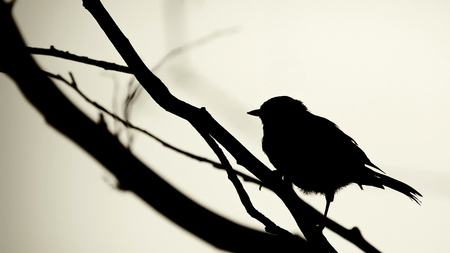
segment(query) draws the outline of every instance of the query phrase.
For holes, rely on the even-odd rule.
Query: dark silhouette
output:
[[[271,98],[258,109],[247,113],[261,118],[264,134],[262,141],[262,148],[275,168],[283,175],[285,180],[291,182],[306,193],[317,193],[324,194],[327,200],[324,216],[326,217],[330,204],[333,200],[335,192],[351,183],[357,183],[362,190],[363,185],[374,186],[382,189],[386,186],[404,194],[419,204],[418,196],[423,196],[410,186],[404,183],[373,170],[373,168],[385,173],[371,162],[353,139],[342,131],[332,122],[322,117],[317,116],[309,112],[307,108],[301,101],[285,96]]]
[[[160,177],[137,158],[133,154],[129,149],[124,146],[114,133],[108,131],[102,116],[97,123],[86,115],[69,100],[52,81],[46,72],[42,71],[33,59],[28,53],[21,36],[11,16],[12,1],[10,5],[0,0],[0,33],[5,39],[0,39],[0,72],[7,74],[17,85],[24,96],[42,115],[50,126],[76,143],[113,174],[119,182],[119,189],[130,191],[176,224],[190,232],[206,242],[222,250],[233,252],[259,252],[270,251],[293,252],[303,248],[307,253],[308,243],[300,237],[277,236],[245,227],[220,216],[195,202]],[[66,83],[64,79],[51,76]],[[152,156],[153,152],[148,151],[148,156]],[[74,80],[71,85],[77,86]],[[84,186],[80,182],[80,187]]]
[[[133,73],[147,90],[164,109],[187,120],[195,127],[208,143],[217,141],[233,155],[239,164],[245,167],[259,178],[253,180],[270,189],[283,201],[302,231],[305,239],[275,230],[264,223],[267,233],[250,229],[230,221],[202,207],[187,197],[163,180],[133,155],[132,151],[122,144],[117,135],[108,131],[102,115],[108,115],[132,129],[131,124],[106,110],[100,105],[92,101],[77,89],[77,85],[71,73],[69,80],[42,70],[29,54],[30,50],[25,45],[11,15],[11,11],[15,1],[0,1],[0,32],[6,39],[0,41],[0,51],[3,50],[0,59],[0,71],[6,74],[15,81],[23,95],[38,112],[42,114],[47,123],[56,130],[76,143],[107,169],[116,176],[119,183],[118,189],[132,192],[176,224],[214,246],[221,249],[234,252],[299,252],[336,252],[321,232],[315,229],[315,224],[305,217],[320,217],[319,213],[300,199],[290,186],[283,183],[279,177],[275,180],[268,168],[258,160],[227,131],[208,114],[205,108],[196,108],[172,96],[167,88],[144,64],[132,47],[128,40],[98,0],[84,0],[83,2],[111,40],[113,44],[127,62],[129,69],[128,73]],[[51,79],[62,81],[74,89],[84,98],[102,112],[100,120],[96,122],[86,115],[61,92]],[[364,239],[357,228],[347,229],[328,219],[327,227],[351,242],[366,252],[380,252]],[[125,67],[84,58],[87,63],[95,65],[123,71]],[[222,168],[227,162],[220,159],[222,163],[213,163]],[[50,49],[52,53],[59,54],[56,50]],[[147,132],[143,129],[133,128],[139,131]],[[167,143],[158,140],[168,148]],[[229,164],[227,172],[232,170]],[[84,57],[74,57],[80,60]],[[149,151],[150,158],[153,153]],[[181,153],[187,153],[177,149]]]

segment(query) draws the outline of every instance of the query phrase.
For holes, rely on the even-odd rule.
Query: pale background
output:
[[[123,1],[104,0],[106,7],[148,65],[152,67],[171,50],[217,31],[224,31],[206,43],[168,61],[156,73],[177,97],[195,105],[206,107],[215,118],[266,164],[270,165],[260,148],[261,126],[260,121],[245,114],[269,98],[278,95],[288,95],[304,101],[312,112],[331,119],[356,140],[374,162],[390,175],[411,185],[424,195],[422,207],[393,191],[349,186],[338,194],[328,215],[347,228],[357,226],[369,242],[383,252],[448,252],[450,229],[450,133],[450,2],[445,0],[429,1],[288,1],[137,0]],[[4,74],[0,74],[0,252],[66,252],[219,252],[159,214],[132,194],[116,190],[113,177],[86,153],[46,124],[43,118],[24,99],[15,85]],[[82,6],[81,0],[18,0],[13,12],[28,45],[47,48],[51,45],[76,54],[124,64],[92,17]],[[246,214],[224,172],[174,153],[141,134],[135,133],[131,149],[163,177],[203,205],[233,220],[260,230],[264,227]],[[45,70],[68,77],[68,71],[72,71],[80,89],[100,104],[119,113],[130,76],[51,57],[35,57]],[[161,110],[144,94],[134,108],[131,121],[177,146],[209,158],[215,157],[188,123]],[[253,184],[244,184],[257,208],[283,227],[295,233],[300,233],[286,209],[273,195]],[[340,253],[361,251],[326,229],[326,236]],[[58,85],[95,120],[99,112],[77,96],[70,88]],[[323,196],[304,196],[309,203],[323,212],[325,201]],[[120,124],[109,121],[110,131],[120,131],[120,138],[127,144],[126,132]]]

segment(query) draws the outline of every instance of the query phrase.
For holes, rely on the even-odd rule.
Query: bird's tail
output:
[[[381,182],[383,185],[395,190],[404,194],[413,200],[420,205],[422,203],[421,202],[418,198],[423,196],[420,193],[410,186],[402,182],[385,175],[378,173],[376,173],[379,178],[380,178]]]

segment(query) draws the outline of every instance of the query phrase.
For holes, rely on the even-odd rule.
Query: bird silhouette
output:
[[[370,161],[366,155],[353,139],[342,131],[334,123],[327,119],[310,113],[305,105],[300,101],[287,96],[273,97],[261,105],[260,109],[248,112],[248,114],[259,117],[263,125],[263,131],[262,148],[277,171],[283,175],[285,180],[291,182],[306,193],[324,194],[327,202],[323,216],[327,216],[330,203],[334,200],[335,193],[340,189],[352,183],[356,183],[362,190],[364,185],[380,188],[388,187],[404,194],[416,202],[420,204],[418,197],[423,195],[408,185],[385,175],[383,171]]]

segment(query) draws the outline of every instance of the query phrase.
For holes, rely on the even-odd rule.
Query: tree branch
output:
[[[167,111],[187,120],[194,126],[202,125],[206,131],[235,157],[236,161],[265,183],[280,197],[290,211],[298,225],[309,242],[318,250],[322,252],[336,252],[323,235],[316,227],[317,221],[320,218],[311,209],[307,213],[312,215],[305,219],[305,211],[308,210],[308,205],[299,199],[292,188],[287,188],[281,180],[272,178],[270,169],[269,169],[255,157],[227,131],[211,117],[206,117],[202,114],[200,109],[189,104],[173,96],[168,89],[145,65],[129,41],[124,35],[103,6],[99,0],[84,0],[83,5],[92,15],[103,30],[116,49],[130,68],[142,86],[159,105]]]
[[[200,206],[169,185],[135,157],[109,132],[101,122],[97,124],[84,114],[64,96],[36,64],[26,50],[24,43],[11,17],[10,6],[3,1],[0,1],[0,33],[4,39],[0,40],[0,69],[16,82],[22,93],[26,98],[45,118],[48,123],[61,133],[71,139],[117,177],[122,187],[131,191],[175,223],[217,247],[231,252],[255,252],[268,250],[275,251],[279,250],[291,252],[293,248],[305,247],[305,242],[299,238],[291,238],[275,236],[243,227],[221,217]]]
[[[257,220],[266,226],[266,231],[282,236],[292,236],[292,234],[286,230],[278,226],[272,221],[256,209],[253,205],[250,199],[243,186],[237,177],[236,172],[233,170],[231,165],[225,155],[216,142],[203,128],[203,126],[194,126],[211,148],[218,157],[222,164],[225,168],[229,179],[232,183],[236,190],[242,203],[246,210],[249,215]],[[205,108],[202,108],[203,112],[209,115]]]
[[[196,160],[201,162],[205,162],[210,164],[214,167],[220,169],[225,169],[222,164],[200,156],[193,154],[189,152],[176,147],[168,143],[160,138],[156,136],[144,129],[136,126],[113,113],[108,110],[96,102],[93,101],[82,92],[78,87],[71,73],[69,73],[72,80],[70,81],[59,75],[56,75],[46,71],[42,70],[46,75],[53,78],[63,82],[73,89],[83,98],[89,103],[101,111],[105,113],[114,119],[122,123],[126,127],[138,131],[155,140],[164,146],[174,151]],[[261,185],[263,183],[256,179],[238,171],[233,170],[235,173],[243,178],[244,181],[252,182]]]
[[[153,174],[146,174],[147,168],[143,165],[137,165],[146,168],[134,170],[134,164],[139,163],[134,157],[123,159],[123,155],[128,156],[129,151],[119,144],[115,144],[114,147],[108,145],[110,141],[103,142],[104,136],[108,140],[116,137],[103,133],[107,130],[103,129],[98,136],[97,125],[84,116],[80,117],[80,113],[54,86],[42,73],[26,52],[23,43],[10,15],[11,4],[0,1],[0,33],[6,38],[0,41],[0,48],[2,57],[0,57],[0,70],[6,73],[15,80],[28,100],[38,109],[52,126],[76,142],[83,148],[91,154],[117,176],[122,185],[135,185],[135,193],[174,221],[181,218],[173,218],[172,215],[178,215],[183,216],[183,214],[172,213],[166,214],[163,205],[168,203],[164,200],[160,203],[153,204],[160,197],[148,195],[149,182],[153,180]],[[348,230],[329,220],[326,226],[346,238],[353,238],[352,234],[358,234],[363,243],[359,243],[354,239],[348,239],[367,252],[379,252],[364,240],[359,233],[352,233],[356,229]],[[288,190],[283,194],[281,189],[276,195],[283,195],[285,199],[281,198],[289,208],[289,203],[294,203],[299,196],[292,196],[293,192]],[[269,250],[267,243],[275,242],[267,236],[265,239],[259,238],[255,240],[254,246],[261,245],[261,249]],[[219,247],[226,244],[219,237],[229,238],[227,234],[221,235],[217,238],[219,242],[207,235],[203,239]],[[282,247],[293,250],[291,242],[282,242],[276,247],[277,251],[283,251]],[[200,236],[201,232],[194,228],[206,224],[194,224],[192,232]],[[235,233],[240,236],[245,236],[251,244],[253,236]],[[217,226],[214,230],[228,231],[229,227],[224,229],[212,221]],[[251,165],[255,158],[250,157],[249,161],[240,163]],[[232,138],[229,142],[221,140],[229,146],[235,145]],[[209,215],[203,216],[201,211],[198,217],[206,222],[203,218],[212,217]],[[190,226],[181,222],[180,225],[189,230]],[[264,168],[257,161],[255,168]],[[293,204],[290,208],[291,213],[296,209]],[[240,251],[230,249],[227,245],[223,249],[234,251]],[[184,210],[191,210],[188,204],[186,209],[183,205]],[[118,154],[117,159],[111,159],[116,157],[110,154]],[[305,213],[309,212],[308,208],[304,208]],[[99,146],[92,145],[95,141]],[[131,162],[121,162],[130,159]],[[103,150],[105,154],[101,154],[100,150]],[[233,239],[227,243],[234,243]],[[211,228],[206,228],[209,233]],[[238,162],[245,160],[240,158]],[[139,173],[143,171],[144,176]],[[263,175],[265,172],[257,173]],[[260,251],[256,248],[250,249]],[[272,183],[269,178],[268,183]]]
[[[96,66],[102,68],[106,70],[112,70],[132,74],[131,70],[126,66],[119,65],[114,63],[92,59],[85,56],[80,56],[72,54],[67,51],[62,51],[57,49],[53,46],[50,46],[50,49],[27,47],[29,53],[34,54],[52,56],[61,58],[74,61],[91,65]]]
[[[199,130],[201,126],[197,129],[202,136],[219,158],[222,163],[218,163],[210,160],[190,153],[177,148],[167,143],[145,130],[135,126],[129,122],[125,121],[118,116],[110,112],[102,106],[88,98],[86,95],[79,90],[72,74],[70,72],[71,81],[68,80],[59,75],[55,75],[46,71],[42,70],[46,75],[53,78],[61,81],[71,87],[82,97],[89,103],[101,111],[107,114],[127,127],[134,129],[143,133],[159,142],[165,146],[173,150],[196,160],[211,163],[214,167],[226,170],[228,177],[235,187],[237,191],[242,203],[246,209],[250,216],[258,220],[266,226],[266,231],[274,234],[288,236],[286,235],[292,236],[291,233],[279,227],[255,208],[245,190],[237,177],[238,174],[246,179],[245,180],[260,184],[261,182],[240,172],[234,170],[217,144],[212,138],[203,131]]]
[[[116,64],[104,61],[92,59],[88,57],[84,56],[79,56],[71,53],[67,51],[58,50],[52,45],[49,49],[32,47],[27,47],[28,52],[32,54],[40,55],[44,55],[56,57],[86,64],[96,66],[102,68],[106,70],[111,70],[125,73],[132,74],[131,70],[126,66]],[[236,27],[227,28],[215,31],[199,39],[190,42],[186,44],[179,47],[173,49],[162,58],[157,63],[152,69],[152,71],[157,71],[161,66],[174,57],[180,54],[199,46],[203,45],[208,42],[216,38],[227,34],[236,32],[239,29]]]
[[[313,244],[315,249],[324,252],[336,252],[326,239],[321,232],[317,231],[316,226],[318,220],[322,220],[323,216],[307,204],[297,196],[291,187],[287,187],[283,182],[272,177],[270,170],[255,157],[227,131],[210,116],[206,116],[200,112],[200,109],[186,103],[173,96],[162,82],[147,68],[133,48],[129,41],[124,35],[107,12],[99,0],[84,0],[83,4],[87,10],[91,13],[129,67],[133,70],[137,79],[154,100],[164,109],[180,117],[189,121],[193,125],[203,125],[207,132],[233,155],[238,163],[243,166],[262,181],[265,185],[276,193],[285,204],[290,211],[306,238]],[[352,242],[367,252],[379,252],[368,243],[361,237],[356,237]],[[348,230],[328,219],[325,225],[333,230],[342,232],[342,236],[346,238],[354,230]]]

